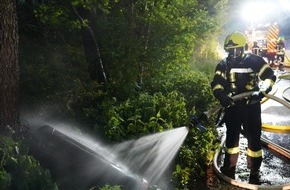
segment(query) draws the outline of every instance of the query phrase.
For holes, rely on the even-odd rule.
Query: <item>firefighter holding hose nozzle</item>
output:
[[[247,154],[247,166],[250,171],[249,183],[256,184],[260,184],[259,180],[260,176],[259,171],[262,161],[262,147],[260,139],[261,135],[261,108],[260,101],[264,96],[265,94],[270,92],[276,80],[274,73],[262,57],[254,54],[246,53],[247,42],[246,41],[246,36],[240,32],[233,32],[226,37],[224,44],[225,51],[228,52],[228,56],[216,65],[214,77],[211,83],[212,90],[214,95],[225,109],[225,114],[224,119],[226,127],[226,134],[225,155],[223,165],[220,169],[222,173],[235,180],[235,173],[236,165],[239,154],[239,136],[243,128],[243,130],[248,143]],[[234,102],[231,97],[248,91],[255,91],[251,96]]]

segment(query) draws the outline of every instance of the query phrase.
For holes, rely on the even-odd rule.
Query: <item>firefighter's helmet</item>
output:
[[[284,42],[285,40],[284,36],[280,36],[277,41],[280,42]]]
[[[239,56],[242,55],[247,48],[247,41],[246,37],[243,33],[239,32],[233,32],[227,36],[225,40],[224,47],[225,51],[229,52],[229,54],[234,54],[232,55],[234,58]],[[236,52],[241,52],[237,55],[236,56]],[[238,50],[240,51],[237,51]]]

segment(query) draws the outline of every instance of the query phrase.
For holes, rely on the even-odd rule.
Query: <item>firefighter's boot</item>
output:
[[[261,185],[260,178],[260,174],[258,170],[253,171],[251,170],[249,178],[249,182],[250,184]]]
[[[227,168],[223,166],[220,168],[221,173],[222,173],[228,177],[232,179],[235,179],[235,170],[236,168],[235,167]]]

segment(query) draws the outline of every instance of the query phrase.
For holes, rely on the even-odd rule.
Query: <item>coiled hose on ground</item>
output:
[[[222,139],[219,149],[216,151],[213,162],[214,168],[215,171],[218,176],[225,181],[235,186],[248,189],[259,190],[265,189],[266,190],[283,190],[290,189],[290,182],[289,184],[279,185],[275,185],[267,186],[251,184],[243,182],[240,182],[236,180],[230,178],[222,174],[219,168],[217,163],[221,153],[222,148],[224,147],[225,141],[225,135]],[[286,150],[279,146],[265,139],[261,138],[262,143],[267,145],[269,147],[268,148],[272,149],[278,153],[280,154],[284,154],[284,152],[286,156],[290,156],[290,151],[286,149]],[[264,96],[267,98],[278,102],[283,105],[289,109],[290,109],[290,104],[286,101],[275,96],[271,94],[268,94]],[[236,96],[232,97],[234,101],[250,96],[253,92],[248,92],[246,93],[240,94]],[[275,90],[274,93],[276,92]]]

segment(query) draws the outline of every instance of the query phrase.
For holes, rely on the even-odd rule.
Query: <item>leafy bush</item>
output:
[[[185,109],[186,103],[184,98],[181,94],[176,91],[171,92],[166,94],[162,94],[161,92],[151,95],[147,93],[141,93],[135,98],[128,99],[128,100],[115,105],[107,109],[106,116],[108,122],[105,126],[105,130],[108,137],[117,141],[130,138],[139,137],[143,135],[151,133],[155,133],[181,126],[187,121],[187,113]]]
[[[0,160],[1,158],[0,167],[0,190],[40,190],[38,189],[46,190],[56,190],[58,189],[56,185],[52,180],[49,171],[44,169],[40,166],[39,162],[32,157],[27,154],[27,150],[23,144],[18,143],[14,141],[10,138],[2,136],[0,136]]]
[[[141,92],[135,97],[130,98],[125,101],[121,102],[114,98],[110,100],[102,101],[102,104],[93,104],[85,109],[85,113],[95,118],[98,123],[96,126],[98,131],[104,130],[107,137],[115,141],[120,141],[132,138],[137,138],[145,135],[149,133],[155,133],[181,126],[188,123],[188,113],[198,114],[208,109],[214,101],[213,96],[211,92],[209,79],[204,73],[197,71],[185,71],[178,74],[172,75],[159,75],[158,79],[154,78],[146,84],[145,92]],[[197,129],[192,129],[189,133],[180,151],[179,157],[176,163],[176,169],[173,174],[173,179],[177,188],[182,189],[194,189],[197,181],[205,176],[205,167],[212,162],[214,151],[217,145],[214,141],[216,133],[211,123],[207,123],[208,131],[202,132]],[[92,100],[93,96],[86,96]],[[103,111],[102,116],[99,114]]]
[[[99,117],[95,118],[102,115],[102,106],[101,106],[103,101],[106,102],[104,99],[107,95],[105,91],[103,86],[94,81],[87,83],[83,82],[79,79],[75,79],[71,84],[71,87],[63,98],[67,108],[72,117],[73,118],[77,118],[77,121],[89,125],[93,125]]]
[[[184,190],[195,189],[201,186],[200,182],[205,178],[205,170],[208,165],[212,164],[213,157],[215,152],[216,148],[218,148],[218,143],[214,141],[217,134],[215,129],[211,127],[208,127],[206,133],[196,128],[191,129],[183,145],[180,150],[178,163],[174,172],[173,173],[173,177],[175,184],[176,189],[180,189]]]
[[[43,64],[27,64],[20,67],[22,68],[21,73],[22,82],[21,89],[21,93],[26,97],[33,99],[33,98],[46,99],[54,95],[56,88],[56,84],[58,84],[57,77],[57,71],[51,65]]]
[[[210,79],[203,72],[197,71],[180,70],[178,71],[168,71],[163,73],[159,73],[156,77],[149,81],[146,86],[149,92],[159,92],[166,93],[175,90],[182,94],[186,101],[186,110],[193,113],[197,112],[198,114],[206,110],[213,103],[214,99],[211,91],[210,84]]]
[[[213,118],[209,118],[209,120],[206,124],[208,129],[206,132],[202,132],[198,129],[191,129],[182,147],[180,148],[179,157],[176,161],[176,168],[173,174],[173,180],[175,183],[175,188],[184,190],[195,189],[201,185],[196,183],[202,181],[201,179],[205,178],[205,168],[212,163],[214,152],[218,144],[214,141],[216,136],[216,130],[214,129]],[[185,103],[186,112],[192,114],[199,115],[210,108],[215,101],[215,100],[210,87],[210,82],[211,76],[206,75],[205,72],[195,70],[181,69],[177,70],[173,69],[172,72],[169,68],[166,72],[162,71],[159,73],[146,84],[147,90],[151,92],[160,92],[164,93],[176,90],[185,99]]]
[[[112,186],[107,184],[108,185],[106,185],[102,187],[98,189],[100,190],[121,190],[121,187],[117,185]]]

